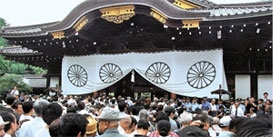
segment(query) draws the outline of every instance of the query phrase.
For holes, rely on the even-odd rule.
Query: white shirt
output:
[[[238,107],[237,110],[237,116],[239,117],[243,117],[244,115],[244,113],[241,107]],[[231,111],[231,115],[234,116],[235,116],[236,110],[236,108],[233,108]]]
[[[51,137],[49,131],[49,129],[47,128],[44,128],[40,129],[37,133],[36,131],[35,137]]]
[[[33,120],[33,117],[31,116],[25,116],[23,113],[20,117],[19,121],[25,120],[26,119]]]
[[[10,93],[11,95],[15,95],[19,96],[19,91],[17,90],[12,90]]]
[[[35,117],[33,120],[25,122],[21,127],[20,130],[20,132],[18,137],[36,137],[34,136],[35,134],[35,133],[41,129],[46,127],[46,124],[41,117]]]
[[[83,114],[89,114],[87,110],[83,109],[84,110],[77,111],[77,114],[85,115]]]
[[[6,133],[4,136],[5,137],[11,137],[11,135]]]

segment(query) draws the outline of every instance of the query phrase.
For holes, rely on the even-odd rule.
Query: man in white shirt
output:
[[[44,121],[47,125],[45,126],[41,129],[35,133],[35,137],[51,137],[49,131],[49,125],[56,119],[60,118],[62,114],[62,110],[63,111],[61,106],[57,103],[51,103],[51,104],[44,106],[42,110],[42,117]]]
[[[39,130],[45,127],[46,125],[47,124],[43,121],[42,116],[42,108],[47,105],[49,105],[49,103],[48,101],[43,99],[40,99],[36,101],[33,106],[34,110],[36,114],[36,117],[32,120],[24,123],[21,127],[20,132],[18,137],[35,137],[35,133]]]
[[[235,108],[231,110],[231,115],[236,118],[239,117],[243,117],[244,116],[244,112],[240,106],[239,108],[240,103],[239,102],[235,102],[234,107],[235,105]]]
[[[15,97],[17,98],[15,99],[19,99],[19,91],[18,91],[16,86],[15,85],[11,91],[10,90],[10,95],[11,95]]]

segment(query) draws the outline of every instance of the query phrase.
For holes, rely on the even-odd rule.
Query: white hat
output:
[[[229,126],[230,121],[232,120],[230,116],[225,116],[221,118],[220,121],[220,126],[225,127],[225,126]]]
[[[100,116],[96,117],[99,119],[113,121],[117,121],[121,119],[119,116],[119,112],[120,114],[119,110],[108,107],[106,107],[102,110],[102,114],[101,112]]]
[[[5,122],[2,117],[1,115],[0,117],[0,126],[3,126],[9,123],[10,122]]]

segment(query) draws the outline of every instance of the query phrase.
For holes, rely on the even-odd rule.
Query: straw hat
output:
[[[91,134],[96,132],[97,130],[97,122],[92,116],[88,116],[86,119],[88,120],[88,123],[86,129],[86,134]]]

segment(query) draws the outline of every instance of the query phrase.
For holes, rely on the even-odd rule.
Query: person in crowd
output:
[[[229,127],[230,131],[234,133],[235,135],[239,129],[240,131],[240,128],[241,124],[248,120],[249,119],[251,118],[247,117],[239,117],[237,118],[232,118],[232,120],[230,122]]]
[[[86,127],[88,123],[87,119],[82,115],[74,113],[68,113],[63,116],[62,117],[59,122],[58,129],[58,133],[59,137],[85,137],[86,135]],[[114,137],[113,135],[112,137]]]
[[[230,131],[229,124],[230,126],[230,121],[233,119],[229,116],[225,116],[220,119],[220,123],[221,131],[220,129],[218,137],[233,137],[234,135],[234,133]]]
[[[271,100],[267,100],[265,104],[265,114],[273,116],[272,115],[272,101]]]
[[[132,106],[133,104],[133,100],[132,102],[131,97],[128,96],[126,101],[129,106]]]
[[[257,108],[257,104],[255,102],[255,98],[253,97],[251,97],[249,101],[251,105],[251,108],[255,108],[256,111]]]
[[[263,106],[257,106],[256,116],[257,115],[261,115],[265,114],[264,109],[263,111]]]
[[[129,115],[128,116],[122,117],[120,121],[119,125],[117,129],[118,129],[119,133],[124,135],[129,132],[131,123],[132,123],[132,120]]]
[[[169,121],[169,118],[167,114],[163,112],[158,112],[156,116],[156,128],[157,126],[157,125],[160,120],[164,120]],[[158,130],[157,130],[153,132],[148,136],[151,137],[159,137],[160,136]],[[171,131],[169,134],[170,137],[177,137],[179,136],[175,133]]]
[[[43,120],[47,125],[43,128],[36,132],[35,137],[50,137],[49,129],[49,125],[50,125],[52,121],[61,117],[63,110],[61,106],[57,103],[52,103],[48,105],[47,105],[42,108],[42,118]]]
[[[192,110],[192,105],[190,101],[190,98],[188,97],[187,96],[186,101],[184,105],[186,107],[186,111],[189,112],[193,111]]]
[[[251,118],[256,117],[257,113],[256,115],[255,108],[250,108],[250,113],[246,115],[246,116]],[[259,107],[258,105],[257,107]]]
[[[78,111],[75,112],[82,115],[84,114],[88,114],[88,112],[85,108],[85,103],[81,101],[80,101],[77,106],[78,110]]]
[[[5,111],[1,111],[0,114],[1,118],[2,116],[3,121],[9,122],[5,125],[4,130],[5,134],[4,137],[11,137],[15,136],[16,130],[17,132],[19,125],[19,121],[18,123],[15,115],[15,113]]]
[[[10,95],[14,96],[16,99],[16,100],[19,99],[19,91],[18,91],[16,86],[15,85],[11,91],[10,90]]]
[[[132,116],[130,116],[131,120],[131,124],[130,124],[128,132],[126,132],[126,135],[129,136],[133,136],[136,128],[137,122],[137,120]]]
[[[243,117],[244,115],[244,113],[242,109],[241,108],[240,106],[239,108],[239,102],[235,102],[234,106],[235,104],[235,108],[232,109],[231,114],[232,116],[236,118],[239,117]]]
[[[171,131],[177,130],[178,129],[177,122],[173,119],[175,114],[175,108],[171,106],[167,106],[166,108],[165,106],[164,112],[168,115],[171,126]]]
[[[49,128],[48,126],[49,130],[49,133],[51,137],[58,137],[58,127],[60,120],[60,118],[56,119],[50,123]]]
[[[171,123],[169,121],[165,120],[160,120],[157,125],[157,132],[158,132],[160,136],[165,137],[169,136],[171,131]]]
[[[77,106],[77,102],[72,95],[70,95],[68,101],[67,100],[67,104],[69,107],[73,107]]]
[[[227,108],[224,103],[222,99],[219,99],[217,104],[217,108],[219,112],[219,107],[222,106],[223,106],[225,113],[227,110]]]
[[[181,124],[181,128],[173,131],[173,132],[177,134],[184,128],[185,128],[185,127],[190,125],[192,121],[192,116],[193,118],[192,113],[188,112],[183,112],[185,113],[180,114],[179,119],[179,123]]]
[[[23,103],[19,101],[15,101],[13,105],[12,106],[12,107],[17,115],[21,116],[24,112],[22,107],[23,105]]]
[[[7,95],[5,99],[6,105],[5,107],[7,108],[9,112],[13,112],[14,110],[12,107],[15,102],[16,98],[14,96],[8,95]]]
[[[211,122],[210,123],[210,127],[208,131],[210,136],[210,137],[214,137],[218,136],[220,131],[221,131],[221,128],[219,127],[220,123],[220,121],[218,117],[211,117],[210,115]]]
[[[20,124],[19,128],[16,133],[16,136],[18,137],[20,133],[21,129],[21,127],[24,123],[28,121],[33,120],[33,116],[32,116],[34,112],[33,106],[33,102],[29,101],[28,102],[24,102],[22,108],[23,106],[23,110],[24,112],[19,118]]]
[[[121,118],[124,117],[128,116],[127,112],[126,114],[127,109],[127,105],[125,101],[122,100],[118,102],[118,108],[120,112],[120,116]]]
[[[179,137],[209,137],[208,128],[209,130],[209,119],[207,115],[202,113],[201,114],[197,114],[194,118],[193,116],[193,120],[190,126],[187,126],[184,128],[178,133]]]
[[[268,92],[264,92],[263,94],[264,98],[263,101],[264,99],[264,104],[267,100],[271,100],[270,99],[268,96]]]
[[[222,105],[220,106],[219,107],[219,111],[217,112],[217,116],[215,117],[218,117],[220,119],[224,116],[226,115],[226,111],[224,110],[224,106]]]
[[[134,135],[134,137],[147,137],[147,135],[149,131],[150,130],[148,130],[150,125],[148,121],[147,120],[143,120],[141,119],[137,122],[136,131]]]
[[[247,120],[243,121],[236,133],[235,136],[236,137],[268,137],[272,136],[272,117],[267,115],[261,115],[253,118],[251,118]]]
[[[218,108],[217,110],[216,100],[214,99],[212,99],[210,105],[211,109],[210,107],[209,115],[211,115],[213,117],[217,116]]]
[[[181,125],[182,125],[181,129],[185,128],[185,127],[190,125],[193,119],[193,117],[192,113],[183,113],[180,115],[181,119]]]
[[[9,121],[4,121],[1,115],[0,116],[0,137],[4,137],[5,133],[5,128],[4,130],[5,126],[5,125],[9,124]]]
[[[251,105],[249,99],[245,99],[247,100],[244,100],[244,104],[245,108],[244,114],[248,114],[251,107]]]
[[[22,108],[24,113],[20,116],[20,120],[19,120],[21,124],[21,125],[26,121],[32,120],[33,119],[32,115],[34,114],[33,103],[34,102],[29,101],[28,102],[24,102]]]
[[[119,114],[119,110],[114,109],[109,107],[104,107],[100,115],[97,117],[98,121],[98,132],[101,134],[100,137],[112,137],[116,136],[121,137],[125,137],[125,135],[120,134],[117,128],[118,128],[118,122],[120,121]]]
[[[149,112],[145,109],[141,109],[143,110],[140,110],[139,115],[139,120],[144,120],[148,121],[149,125],[150,124],[149,128],[149,132],[152,132],[156,130],[155,126],[151,123],[150,118]]]
[[[192,105],[191,111],[194,112],[196,112],[194,111],[198,108],[201,109],[200,104],[198,104],[198,102],[196,101],[198,101],[197,97],[194,97],[192,100],[191,107]]]
[[[203,112],[204,111],[209,112],[211,108],[210,104],[207,99],[207,97],[203,97],[202,102],[201,108]]]
[[[40,100],[35,101],[34,106],[33,104],[34,111],[36,115],[34,119],[26,122],[22,125],[20,130],[19,137],[35,137],[35,133],[46,126],[46,123],[43,121],[42,116],[42,110],[44,106],[49,105],[49,103],[48,101],[43,99],[38,99]]]
[[[95,137],[97,132],[97,122],[92,116],[88,115],[83,115],[87,117],[86,118],[88,122],[86,128],[86,137]]]

